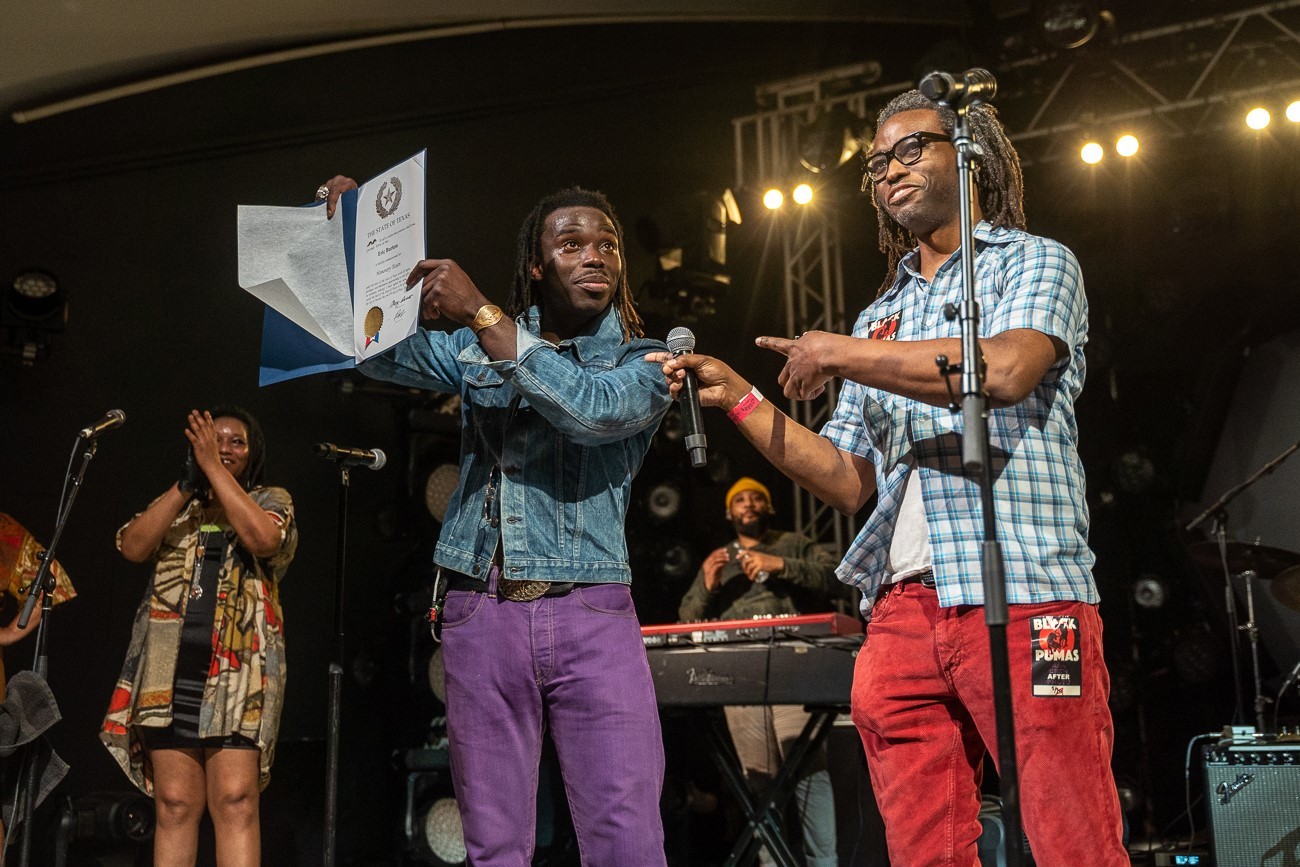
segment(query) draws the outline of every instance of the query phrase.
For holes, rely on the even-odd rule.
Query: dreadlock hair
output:
[[[967,113],[972,137],[983,153],[976,167],[977,187],[980,206],[985,219],[996,227],[1026,229],[1023,195],[1023,179],[1019,158],[992,106],[982,102],[969,108]],[[875,184],[871,184],[873,203],[878,213],[880,250],[887,257],[887,273],[878,291],[877,298],[891,287],[896,277],[898,262],[919,244],[914,234],[895,221],[880,204]],[[956,133],[957,115],[952,109],[927,98],[916,89],[897,95],[882,109],[877,118],[877,130],[893,115],[910,110],[932,110],[938,112],[944,132],[950,136]]]
[[[241,407],[233,405],[219,405],[207,411],[214,420],[224,417],[234,418],[243,423],[247,430],[248,436],[249,459],[243,478],[238,480],[247,491],[263,483],[266,455],[266,442],[260,425],[252,414]]]
[[[643,336],[643,323],[636,310],[628,282],[624,252],[624,231],[613,207],[603,193],[575,186],[557,191],[541,199],[522,224],[518,235],[516,271],[506,313],[512,317],[526,312],[534,305],[544,312],[544,294],[540,289],[540,281],[534,281],[530,273],[532,265],[541,261],[540,241],[546,218],[556,210],[569,207],[590,207],[599,210],[607,216],[613,225],[619,247],[619,256],[624,266],[620,271],[612,303],[619,317],[624,341]]]

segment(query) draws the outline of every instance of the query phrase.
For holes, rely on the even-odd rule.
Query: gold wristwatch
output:
[[[476,335],[484,329],[494,325],[503,318],[504,314],[502,310],[499,306],[492,304],[484,304],[477,312],[469,327]]]

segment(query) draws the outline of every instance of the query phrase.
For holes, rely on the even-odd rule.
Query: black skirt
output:
[[[207,738],[199,738],[199,718],[205,684],[214,662],[213,633],[217,594],[224,553],[224,545],[206,547],[198,582],[192,588],[183,623],[173,686],[173,723],[162,730],[143,726],[140,731],[145,744],[149,749],[180,749],[257,748],[255,741],[238,734]]]

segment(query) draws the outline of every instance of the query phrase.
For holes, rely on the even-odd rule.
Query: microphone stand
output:
[[[66,502],[61,503],[54,534],[49,545],[41,557],[41,565],[37,575],[28,588],[28,596],[16,622],[20,629],[27,625],[40,597],[42,606],[42,615],[36,631],[33,671],[43,682],[48,680],[48,627],[52,610],[55,579],[52,569],[57,548],[89,465],[97,451],[97,439],[93,436],[87,438],[80,465],[67,490],[68,479],[65,475]],[[37,757],[38,753],[38,741],[34,741],[27,746],[20,775],[19,790],[9,828],[21,821],[22,829],[19,839],[19,867],[29,867],[38,781]]]
[[[328,699],[325,809],[324,824],[324,867],[334,867],[335,861],[338,800],[338,772],[341,717],[341,701],[344,652],[344,636],[342,624],[346,554],[346,534],[351,468],[345,461],[338,461],[339,479],[336,535],[336,571],[334,613],[334,631],[335,659],[330,663],[328,671]]]
[[[1269,461],[1244,481],[1225,492],[1219,499],[1186,525],[1185,529],[1188,533],[1209,518],[1214,517],[1210,532],[1218,544],[1225,585],[1225,606],[1232,638],[1230,645],[1231,664],[1233,671],[1235,703],[1234,722],[1239,722],[1243,716],[1243,686],[1238,644],[1238,633],[1245,632],[1251,646],[1255,693],[1254,706],[1257,733],[1266,733],[1264,708],[1267,701],[1262,692],[1258,651],[1258,633],[1253,602],[1255,571],[1250,568],[1243,573],[1246,580],[1247,623],[1241,625],[1231,580],[1232,574],[1227,555],[1227,532],[1228,514],[1225,506],[1254,484],[1277,469],[1290,455],[1300,448],[1298,440]]]
[[[1185,526],[1185,530],[1189,532],[1210,517],[1222,512],[1229,502],[1245,490],[1264,477],[1270,474],[1293,453],[1300,448],[1300,440],[1289,446],[1281,453],[1268,462],[1243,482],[1225,492],[1218,500]]]
[[[953,142],[957,158],[963,299],[958,310],[949,305],[945,312],[949,319],[961,318],[962,364],[950,365],[945,355],[935,359],[945,378],[951,373],[961,372],[963,430],[962,445],[963,467],[979,481],[983,511],[983,541],[980,548],[985,620],[988,629],[999,759],[998,772],[1001,785],[1002,817],[1005,833],[1007,867],[1019,867],[1022,863],[1022,828],[1007,638],[1008,612],[1002,552],[997,537],[994,508],[992,471],[989,458],[988,401],[984,389],[984,364],[978,341],[980,308],[976,299],[974,228],[972,213],[974,198],[973,172],[975,163],[983,152],[971,136],[967,109],[982,100],[965,101],[959,96],[951,106],[958,117]]]

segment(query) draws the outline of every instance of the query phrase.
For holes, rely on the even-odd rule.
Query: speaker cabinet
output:
[[[1221,867],[1237,865],[1293,864],[1300,855],[1300,746],[1290,745],[1211,746],[1204,752],[1207,804],[1216,863]]]

